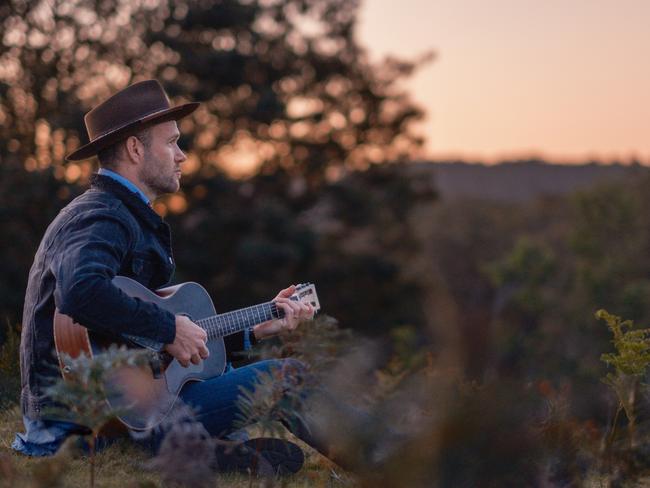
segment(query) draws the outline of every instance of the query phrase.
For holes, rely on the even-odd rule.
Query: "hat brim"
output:
[[[65,157],[66,161],[78,161],[88,159],[94,156],[100,151],[120,141],[121,140],[142,130],[149,126],[171,120],[178,120],[189,115],[199,107],[200,102],[191,102],[150,114],[135,121],[131,122],[108,133],[98,137],[92,141],[82,146]]]

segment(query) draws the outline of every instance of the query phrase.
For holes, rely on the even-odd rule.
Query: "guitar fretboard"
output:
[[[194,322],[206,330],[209,339],[230,335],[266,321],[284,317],[284,311],[276,306],[275,302],[267,302],[265,303],[201,319]]]

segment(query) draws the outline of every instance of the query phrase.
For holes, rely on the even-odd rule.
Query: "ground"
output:
[[[0,487],[31,487],[35,488],[59,486],[64,487],[78,487],[89,486],[89,466],[87,457],[77,455],[68,460],[61,457],[33,459],[15,453],[10,447],[15,432],[22,429],[19,407],[13,406],[0,411]],[[111,447],[98,454],[96,460],[95,487],[100,488],[152,488],[162,485],[160,476],[144,467],[148,457],[143,451],[126,442]],[[291,440],[301,445],[307,457],[303,469],[295,475],[276,480],[272,483],[243,475],[225,475],[217,476],[213,484],[206,486],[241,488],[264,486],[280,486],[290,488],[298,488],[320,486],[349,486],[353,483],[340,469],[293,437]]]

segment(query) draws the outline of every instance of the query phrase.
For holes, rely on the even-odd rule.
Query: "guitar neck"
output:
[[[241,331],[263,322],[284,317],[284,311],[276,306],[273,301],[264,303],[201,319],[194,321],[206,331],[209,339],[230,335]]]

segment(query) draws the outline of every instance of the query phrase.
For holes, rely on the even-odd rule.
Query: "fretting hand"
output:
[[[256,325],[253,330],[257,340],[262,339],[286,332],[294,330],[301,321],[313,319],[314,314],[314,310],[311,305],[289,299],[295,293],[296,289],[295,284],[280,291],[276,297],[272,300],[276,306],[284,311],[284,318],[269,321]]]

